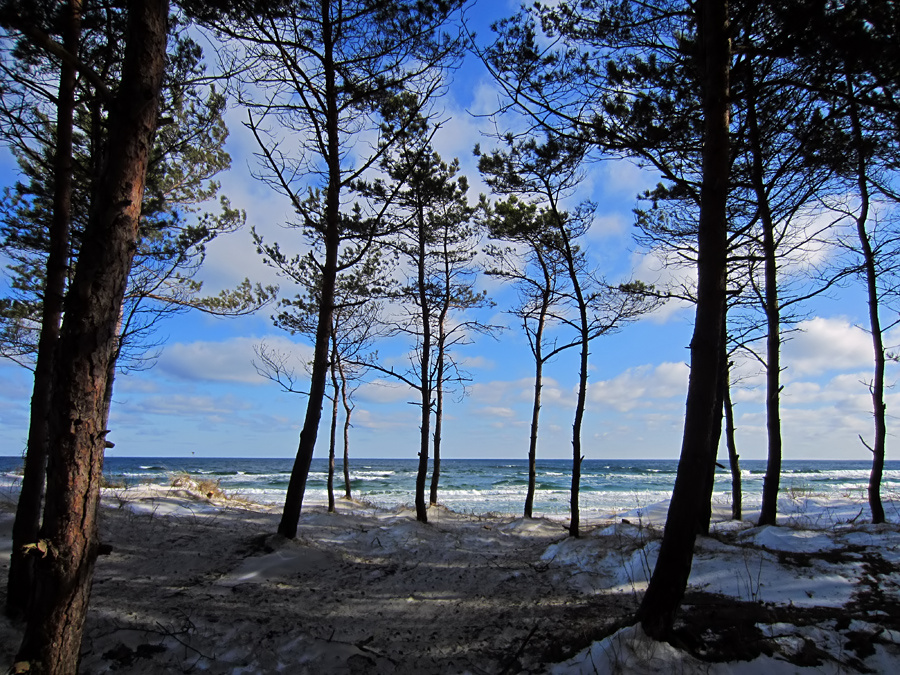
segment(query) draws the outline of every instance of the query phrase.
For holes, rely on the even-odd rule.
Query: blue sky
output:
[[[221,319],[190,313],[170,319],[159,329],[167,344],[154,369],[117,377],[109,438],[116,443],[109,456],[294,456],[306,398],[284,392],[255,372],[253,346],[262,342],[303,359],[311,347],[272,327],[269,309],[247,318]],[[672,303],[620,332],[593,343],[583,446],[587,458],[677,458],[680,448],[693,309]],[[864,383],[871,373],[871,342],[860,326],[867,318],[861,291],[848,287],[805,307],[806,317],[784,347],[783,437],[785,458],[869,459],[857,436],[871,437],[870,399]],[[458,352],[473,379],[463,400],[450,400],[445,413],[444,458],[525,458],[528,445],[533,365],[528,346],[512,318],[505,314],[515,293],[491,280],[483,283],[497,306],[486,318],[512,326],[496,341],[482,337]],[[657,284],[672,274],[633,243],[631,214],[637,192],[655,183],[657,177],[621,160],[591,165],[584,195],[599,203],[595,225],[584,243],[590,255],[610,280],[640,279]],[[414,392],[372,381],[359,389],[350,446],[352,456],[416,458],[418,423]],[[474,171],[473,145],[492,145],[482,134],[489,121],[476,115],[495,110],[499,94],[486,73],[471,59],[456,76],[444,106],[448,120],[435,145],[445,159],[458,157],[470,183],[472,200],[487,190]],[[290,214],[285,201],[252,177],[254,141],[241,125],[242,112],[229,112],[231,171],[222,178],[223,190],[267,239],[288,243],[292,235],[279,226]],[[557,359],[546,368],[539,451],[541,458],[570,458],[577,369],[574,353]],[[254,251],[248,229],[212,243],[202,277],[209,293],[233,285],[248,275],[253,281],[280,283]],[[18,455],[24,449],[32,374],[13,363],[0,362],[0,455]],[[739,451],[744,459],[765,459],[764,377],[752,362],[738,365],[743,378],[735,390]],[[380,345],[383,357],[397,361],[404,357],[400,344]],[[2,184],[14,181],[8,156],[1,157]],[[315,455],[324,456],[327,430],[323,422]],[[888,414],[900,403],[891,389],[888,395]],[[489,11],[504,14],[503,3],[491,3]],[[893,434],[888,441],[888,458],[892,458]],[[889,369],[889,384],[897,373]]]

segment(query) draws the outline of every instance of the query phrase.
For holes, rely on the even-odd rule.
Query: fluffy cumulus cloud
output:
[[[864,331],[843,318],[830,318],[816,317],[798,324],[799,332],[792,334],[790,339],[785,342],[783,349],[783,363],[787,368],[786,377],[814,376],[833,371],[862,369],[873,362],[871,337]]]
[[[474,383],[470,388],[470,396],[473,401],[483,404],[487,407],[496,406],[507,408],[513,403],[529,403],[533,400],[534,390],[534,378],[522,378],[514,381],[495,381],[484,383]],[[549,377],[544,377],[542,383],[541,399],[543,405],[559,404],[574,405],[574,397],[566,395],[557,380]]]
[[[644,365],[629,369],[612,379],[589,383],[588,397],[591,402],[611,407],[621,412],[626,412],[639,408],[645,408],[660,404],[659,400],[677,398],[683,399],[686,393],[689,370],[687,364],[667,362],[656,365]]]
[[[158,363],[157,369],[171,378],[190,381],[225,382],[245,384],[262,384],[268,381],[257,372],[254,363],[259,360],[253,348],[264,343],[268,349],[283,356],[288,367],[293,369],[295,374],[302,377],[304,363],[311,358],[311,350],[308,346],[296,344],[282,336],[270,336],[265,338],[251,337],[238,337],[219,342],[199,341],[188,343],[177,343],[166,347]]]

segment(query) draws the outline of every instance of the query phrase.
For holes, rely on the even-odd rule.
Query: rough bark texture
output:
[[[709,461],[710,438],[715,424],[717,385],[721,369],[719,345],[725,302],[726,246],[727,231],[726,210],[730,168],[729,131],[729,73],[728,4],[726,0],[705,0],[697,3],[700,49],[699,71],[702,76],[704,128],[701,198],[698,244],[698,291],[695,326],[691,343],[691,366],[681,456],[659,556],[648,587],[638,611],[637,618],[648,635],[660,640],[671,633],[675,616],[684,594],[691,568],[700,502],[704,495],[700,481],[705,476]]]
[[[105,442],[105,398],[110,360],[115,350],[117,322],[134,253],[147,166],[155,131],[160,91],[165,63],[167,0],[142,0],[130,4],[128,34],[121,83],[110,117],[109,148],[97,198],[85,235],[71,288],[66,297],[65,315],[58,344],[49,428],[47,495],[41,541],[48,554],[37,561],[33,599],[18,660],[29,664],[32,672],[70,675],[78,671],[78,657],[98,544],[96,519]]]
[[[60,81],[57,96],[57,118],[54,174],[53,216],[48,232],[49,248],[43,302],[43,311],[30,412],[29,430],[22,482],[12,534],[12,552],[8,579],[6,609],[10,616],[24,615],[33,581],[34,558],[26,554],[24,546],[37,542],[41,520],[47,458],[47,417],[49,412],[54,355],[59,334],[69,262],[69,232],[70,228],[73,166],[72,150],[77,71],[73,63],[62,61],[60,69]],[[81,0],[70,0],[69,19],[64,28],[63,45],[68,53],[77,56],[81,30]]]
[[[330,2],[322,2],[322,13],[324,66],[326,71],[325,101],[326,113],[326,160],[328,168],[328,184],[326,192],[324,248],[325,258],[322,268],[322,285],[307,408],[289,483],[278,531],[283,536],[293,539],[296,535],[301,510],[318,431],[326,389],[340,240],[340,195],[341,175],[337,99],[338,95],[334,65],[334,38],[329,16]]]

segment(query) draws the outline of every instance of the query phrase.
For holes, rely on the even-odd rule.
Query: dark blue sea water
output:
[[[111,481],[133,485],[141,483],[170,484],[176,474],[184,472],[200,477],[218,480],[223,491],[259,502],[282,503],[286,492],[293,460],[248,458],[110,458],[106,460],[105,473]],[[443,460],[438,502],[459,512],[521,514],[527,483],[527,464],[525,460],[447,460]],[[678,463],[674,460],[585,460],[582,467],[580,508],[587,511],[606,512],[627,510],[669,499]],[[864,461],[811,461],[785,460],[780,484],[786,493],[864,498],[871,464]],[[350,462],[352,496],[385,507],[413,504],[417,459],[358,459]],[[571,464],[568,460],[539,460],[535,509],[540,514],[565,516],[568,512]],[[742,465],[745,508],[759,503],[766,462],[745,460]],[[326,500],[326,460],[313,459],[306,499],[322,501]],[[887,461],[882,494],[900,500],[900,461]],[[0,482],[14,483],[23,463],[20,458],[0,457]],[[730,504],[730,472],[719,468],[716,479],[716,500]],[[335,479],[336,496],[343,495],[342,469],[338,462]]]

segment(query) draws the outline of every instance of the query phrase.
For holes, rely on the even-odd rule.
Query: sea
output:
[[[134,486],[141,484],[170,485],[177,476],[186,473],[198,479],[214,479],[226,494],[261,503],[283,504],[294,460],[270,458],[133,458],[107,457],[103,470],[109,485]],[[674,483],[678,460],[621,460],[587,459],[583,461],[579,504],[583,517],[616,513],[643,508],[670,498]],[[519,515],[523,512],[528,475],[527,460],[443,459],[441,467],[438,502],[456,512],[475,514]],[[782,497],[850,497],[865,501],[871,463],[862,461],[783,460],[781,483]],[[413,504],[418,461],[414,459],[350,459],[351,495],[381,508],[394,508]],[[572,460],[539,460],[538,464],[534,510],[539,515],[564,517],[568,514]],[[766,463],[761,460],[741,461],[744,509],[750,510],[760,502]],[[307,485],[306,502],[327,500],[327,464],[325,459],[314,459]],[[881,490],[885,499],[900,503],[900,461],[887,461]],[[22,458],[0,457],[0,489],[14,487],[21,478]],[[731,474],[727,468],[717,468],[714,500],[722,504],[731,504]],[[342,466],[338,460],[335,471],[335,496],[344,494]]]

